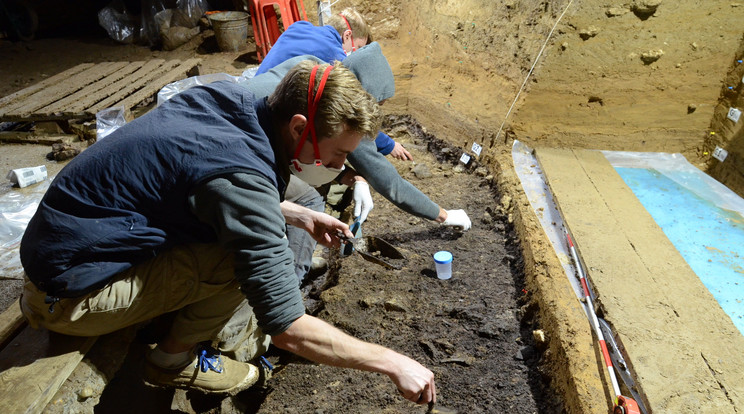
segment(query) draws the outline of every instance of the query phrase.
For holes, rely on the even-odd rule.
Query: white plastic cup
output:
[[[438,279],[445,280],[450,279],[452,275],[452,265],[453,255],[448,251],[439,251],[433,255],[434,260]]]

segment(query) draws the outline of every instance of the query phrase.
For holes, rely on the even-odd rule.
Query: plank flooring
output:
[[[121,62],[83,63],[29,87],[0,99],[0,121],[50,121],[76,119],[93,119],[98,111],[111,107],[123,106],[127,111],[154,94],[162,87],[172,82],[186,77],[188,73],[200,63],[200,59],[193,58],[184,61],[156,59],[133,62]]]

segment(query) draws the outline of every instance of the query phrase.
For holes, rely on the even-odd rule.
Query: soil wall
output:
[[[744,111],[744,43],[742,43],[731,62],[729,71],[721,87],[721,98],[715,109],[709,132],[706,138],[704,148],[704,156],[707,157],[706,172],[744,198],[744,127],[744,115],[736,122],[729,118],[729,112],[733,109]],[[728,153],[723,161],[713,157],[716,147],[720,147]]]
[[[536,147],[539,143],[551,146],[662,152],[681,152],[695,164],[704,161],[703,142],[721,92],[721,88],[741,39],[740,21],[744,16],[744,9],[741,5],[728,2],[683,1],[634,1],[622,6],[614,6],[602,1],[573,2],[569,12],[556,30],[556,35],[530,85],[529,92],[512,120],[516,134],[523,141]]]

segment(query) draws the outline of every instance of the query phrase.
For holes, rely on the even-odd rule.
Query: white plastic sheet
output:
[[[23,279],[23,272],[19,255],[19,247],[24,232],[31,218],[35,213],[42,198],[52,180],[47,180],[25,191],[12,190],[0,196],[0,275],[7,279]]]

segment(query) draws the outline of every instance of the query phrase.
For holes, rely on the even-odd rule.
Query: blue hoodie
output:
[[[342,40],[336,29],[331,26],[316,26],[306,21],[298,21],[289,26],[280,36],[271,48],[257,70],[256,75],[264,73],[289,59],[303,55],[311,55],[330,63],[336,60],[343,61],[346,56],[342,44]]]

